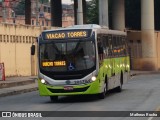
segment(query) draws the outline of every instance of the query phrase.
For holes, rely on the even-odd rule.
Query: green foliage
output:
[[[50,1],[48,0],[39,0],[40,3],[48,3]]]
[[[92,0],[88,2],[87,3],[87,23],[90,24],[99,24],[99,0]],[[111,0],[108,1],[109,7],[109,14],[110,18],[109,16],[110,20],[109,18],[109,23],[111,23],[111,18],[112,14],[111,9],[111,4],[112,4]]]
[[[18,3],[18,4],[14,9],[16,15],[24,15],[25,13],[25,0],[20,0],[22,1]]]
[[[93,1],[88,1],[87,4],[87,23],[90,24],[98,24],[99,22],[99,16],[98,18],[99,14],[99,5],[98,4],[99,0],[91,0]]]

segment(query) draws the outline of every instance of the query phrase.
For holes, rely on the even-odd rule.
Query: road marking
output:
[[[160,106],[156,108],[155,112],[158,111],[160,111]],[[149,119],[147,120],[151,120],[155,117],[149,117]]]

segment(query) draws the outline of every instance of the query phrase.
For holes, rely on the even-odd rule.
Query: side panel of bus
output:
[[[104,81],[101,83],[107,82],[107,89],[109,90],[120,86],[126,82],[127,82],[129,75],[130,68],[129,57],[127,54],[127,46],[125,36],[114,35],[108,34],[100,34],[99,33],[98,38],[101,42],[103,45],[104,52],[103,55],[103,60],[100,60],[100,67],[99,74],[101,77],[101,81]]]

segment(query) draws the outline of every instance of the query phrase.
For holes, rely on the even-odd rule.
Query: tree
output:
[[[49,3],[49,0],[39,0],[39,2],[43,4],[44,3]]]
[[[99,0],[92,0],[88,2],[87,3],[87,23],[90,24],[99,24]],[[108,12],[109,10],[109,20],[110,26],[108,27],[111,27],[112,20],[111,22],[112,11],[111,8],[112,4],[112,0],[109,0],[108,2],[109,6],[108,10],[109,8]]]
[[[87,4],[87,23],[90,24],[99,24],[99,0],[91,0],[93,1],[88,1]]]
[[[25,13],[25,0],[22,0],[22,1],[18,3],[18,4],[14,9],[16,15],[24,15]]]

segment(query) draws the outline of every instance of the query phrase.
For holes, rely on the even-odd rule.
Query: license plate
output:
[[[67,91],[73,90],[73,87],[71,86],[64,86],[64,90],[69,90]]]

